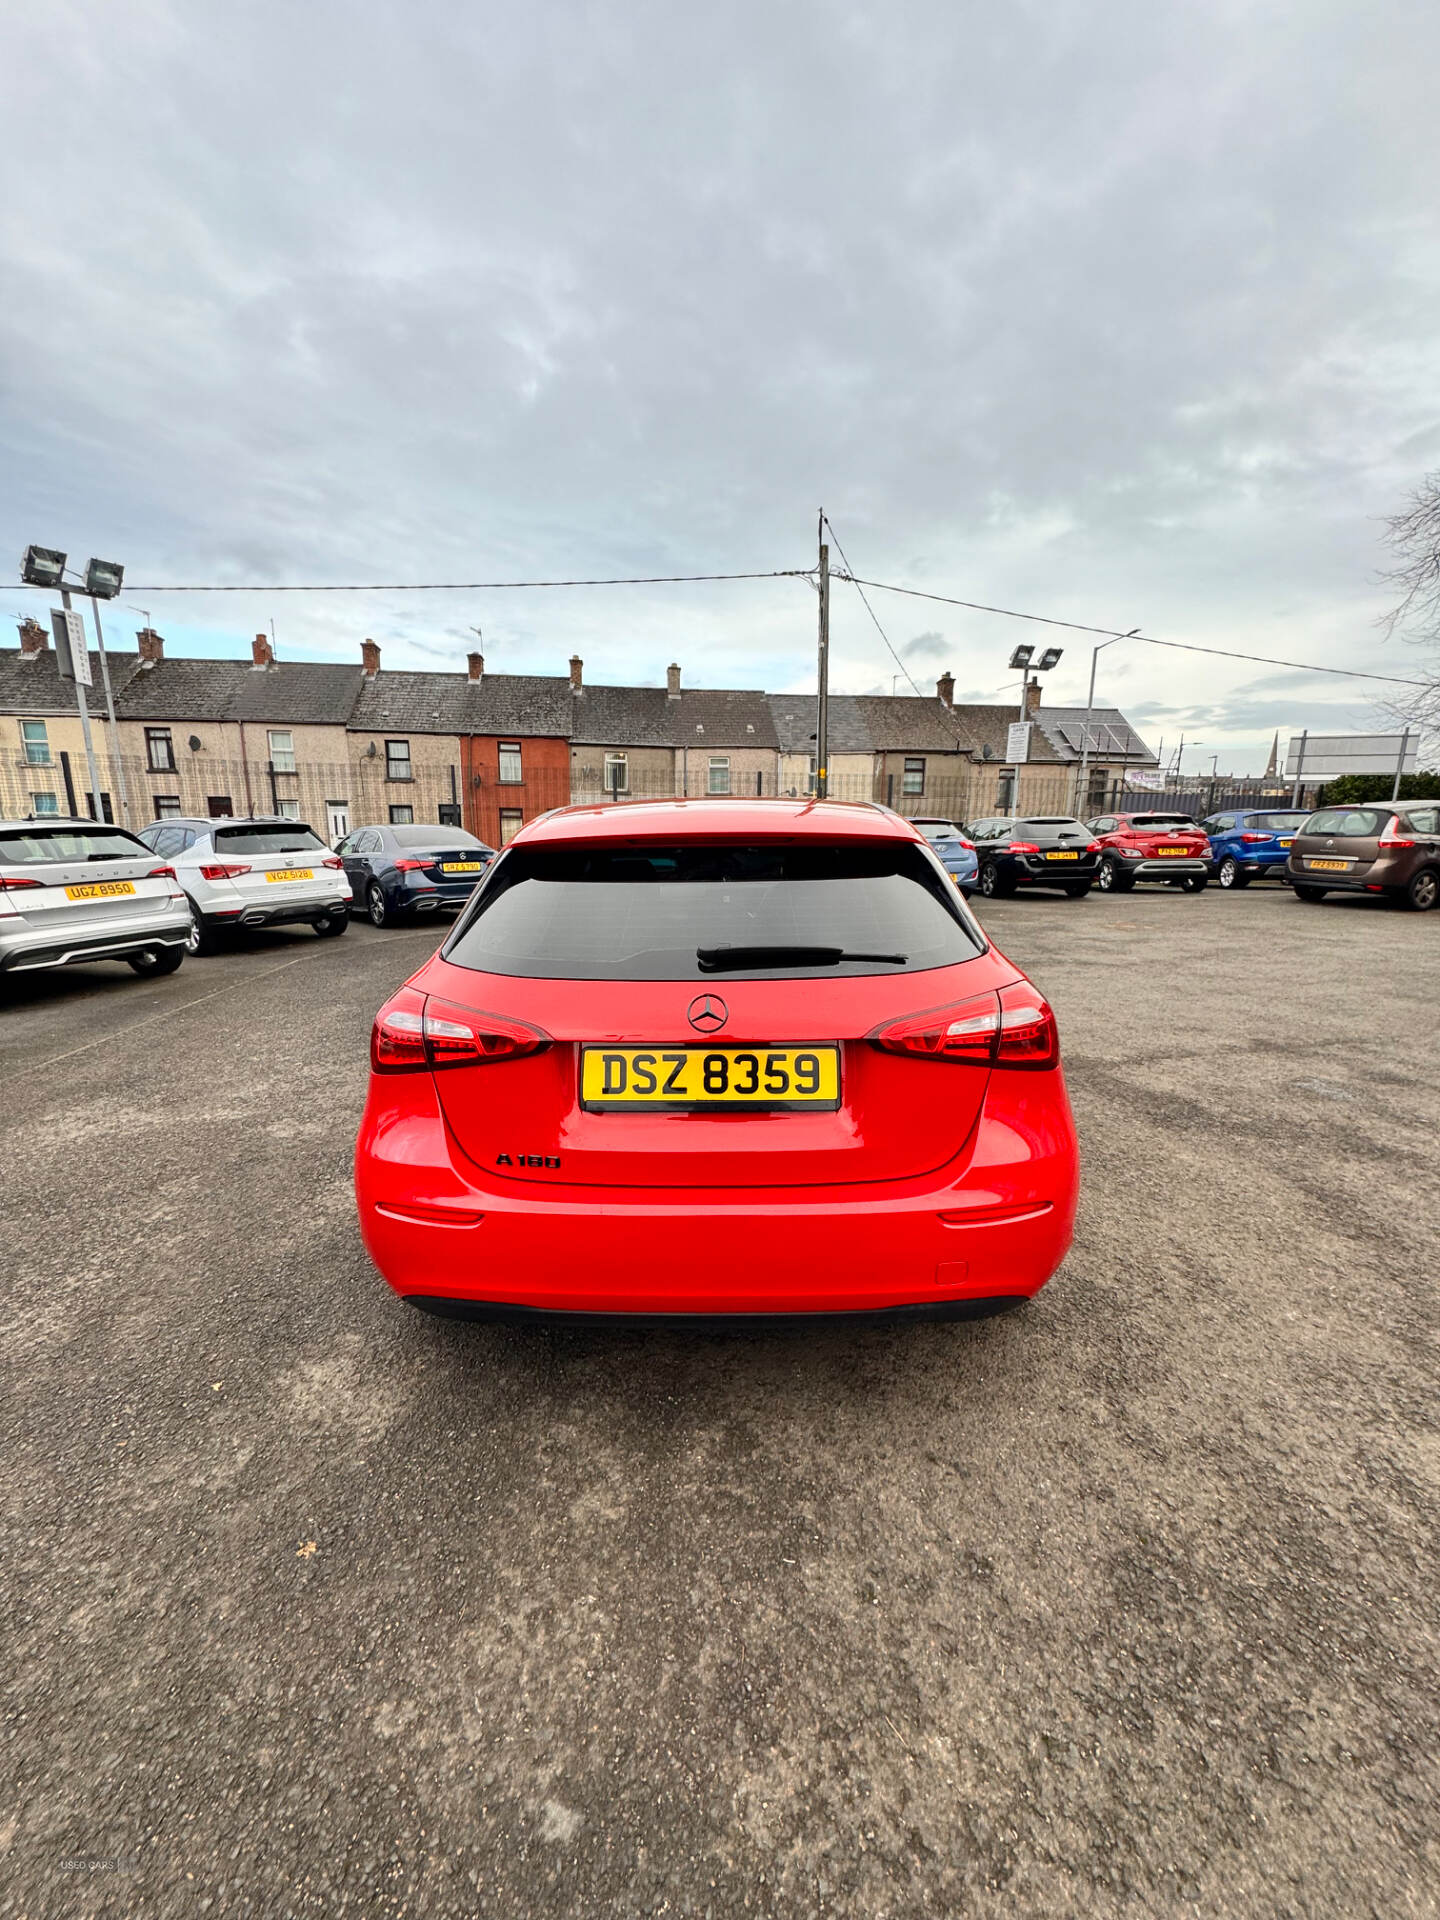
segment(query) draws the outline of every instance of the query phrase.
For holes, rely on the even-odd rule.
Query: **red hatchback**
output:
[[[460,1318],[560,1313],[739,1315],[897,1310],[941,1318],[1016,1306],[1050,1279],[1070,1243],[1078,1183],[1076,1142],[1051,1009],[1030,982],[987,941],[934,854],[911,824],[881,807],[800,801],[679,800],[560,809],[523,829],[494,864],[443,947],[376,1015],[368,1099],[356,1148],[357,1199],[366,1246],[388,1283],[415,1307]]]

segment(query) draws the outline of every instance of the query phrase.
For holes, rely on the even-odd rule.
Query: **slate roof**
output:
[[[371,680],[360,679],[359,692],[347,722],[349,731],[384,735],[431,734],[471,734],[525,737],[563,737],[569,733],[569,679],[552,676],[488,675],[473,683],[464,672],[438,673],[383,669]]]
[[[857,699],[875,751],[966,754],[977,756],[986,736],[968,718],[972,712],[1000,714],[1003,709],[948,709],[937,696],[861,696]],[[1003,745],[1003,723],[999,731]]]
[[[116,698],[117,718],[130,721],[227,722],[242,721],[285,725],[344,724],[362,677],[359,669],[328,663],[284,662],[260,671],[248,661],[175,657],[136,669]]]
[[[767,701],[781,751],[787,753],[814,754],[817,722],[815,694],[768,695]],[[873,741],[858,697],[832,694],[827,708],[830,754],[867,754],[873,750]]]
[[[61,678],[53,646],[37,656],[26,659],[18,649],[0,649],[0,714],[17,715],[74,714],[76,703],[73,683]],[[115,652],[107,648],[106,657],[118,709],[121,690],[138,665],[137,653]],[[104,714],[103,682],[98,652],[90,651],[93,687],[87,693],[87,703],[93,713]]]
[[[683,701],[671,700],[665,688],[587,686],[579,696],[570,693],[566,682],[571,737],[577,744],[607,746],[618,748],[671,747],[675,744],[675,714]]]
[[[678,747],[694,747],[778,750],[778,739],[766,695],[761,690],[720,690],[698,689],[684,691],[679,701],[670,702],[674,720],[673,743]]]

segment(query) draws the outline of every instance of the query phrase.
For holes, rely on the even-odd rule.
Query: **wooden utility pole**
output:
[[[828,785],[828,679],[829,603],[830,599],[828,545],[823,538],[825,523],[822,509],[819,518],[819,633],[818,646],[816,758],[816,792],[818,797],[826,797]]]

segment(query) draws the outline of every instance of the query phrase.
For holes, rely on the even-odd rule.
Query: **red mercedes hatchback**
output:
[[[494,864],[442,948],[376,1015],[368,1099],[356,1148],[357,1198],[365,1243],[384,1277],[411,1305],[452,1317],[505,1317],[533,1313],[738,1315],[890,1311],[945,1318],[1016,1306],[1050,1279],[1070,1243],[1078,1183],[1076,1143],[1051,1008],[1028,980],[989,943],[926,842],[908,822],[878,806],[797,801],[679,800],[559,809],[523,829]]]

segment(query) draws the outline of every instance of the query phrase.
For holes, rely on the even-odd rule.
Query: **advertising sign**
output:
[[[52,630],[57,654],[57,667],[62,678],[78,682],[88,688],[93,684],[90,657],[81,616],[73,610],[51,609]]]
[[[1032,723],[1026,722],[1010,723],[1008,727],[1005,759],[1008,764],[1016,765],[1027,763],[1029,758]]]
[[[1285,769],[1286,777],[1319,780],[1346,774],[1380,774],[1409,773],[1415,770],[1419,736],[1418,728],[1407,734],[1340,736],[1324,736],[1307,733],[1290,738]]]

